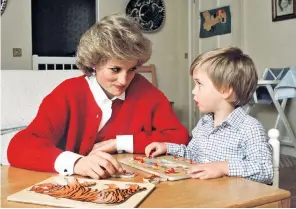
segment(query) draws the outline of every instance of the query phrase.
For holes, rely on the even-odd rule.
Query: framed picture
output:
[[[215,8],[217,9],[208,10],[200,12],[200,17],[201,21],[200,26],[200,38],[205,38],[220,35],[231,33],[231,17],[230,6],[223,6],[225,7]]]
[[[296,0],[271,0],[272,2],[272,21],[279,21],[289,19],[296,18]]]
[[[7,1],[8,0],[1,0],[1,15],[2,15],[6,7]]]

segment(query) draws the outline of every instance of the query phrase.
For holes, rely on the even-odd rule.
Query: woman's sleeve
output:
[[[173,110],[169,102],[165,96],[161,95],[159,98],[155,98],[159,101],[152,114],[152,132],[148,133],[144,131],[134,134],[134,153],[144,153],[145,147],[153,142],[169,142],[179,144],[183,144],[187,145],[189,141],[189,135],[186,128],[180,122]]]
[[[63,151],[56,146],[63,140],[68,116],[68,103],[62,87],[59,86],[43,99],[36,116],[26,129],[22,130],[13,137],[9,145],[7,154],[9,163],[13,166],[28,169],[40,171],[55,172],[54,163],[56,159]]]

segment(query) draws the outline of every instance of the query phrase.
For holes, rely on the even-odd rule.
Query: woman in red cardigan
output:
[[[39,108],[37,115],[27,128],[19,132],[11,141],[8,148],[8,159],[11,165],[22,168],[48,172],[55,171],[61,174],[68,175],[77,174],[94,178],[105,178],[117,172],[122,172],[122,166],[109,154],[124,151],[130,153],[144,153],[145,147],[152,142],[159,141],[187,144],[189,139],[187,130],[179,121],[172,109],[166,96],[137,72],[137,68],[151,57],[151,43],[141,32],[138,26],[127,17],[119,15],[112,15],[104,18],[88,30],[81,38],[77,51],[77,66],[84,72],[84,76],[68,79],[63,82],[44,98]]]

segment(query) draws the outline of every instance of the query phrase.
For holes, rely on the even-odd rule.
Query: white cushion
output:
[[[43,98],[47,95],[59,84],[66,79],[82,75],[81,71],[77,70],[64,70],[44,71],[22,70],[1,70],[1,106],[2,113],[1,120],[1,129],[28,125],[32,121],[36,114],[39,106]]]
[[[19,128],[18,130],[12,131],[5,134],[1,135],[1,165],[10,165],[7,158],[7,152],[8,146],[11,140],[14,136],[16,134],[21,130]]]

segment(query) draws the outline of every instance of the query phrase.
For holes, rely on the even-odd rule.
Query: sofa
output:
[[[48,94],[59,84],[66,79],[82,75],[82,72],[78,70],[50,70],[46,71],[38,70],[40,71],[30,70],[1,70],[1,146],[1,165],[9,165],[7,158],[7,147],[12,137],[19,131],[26,127],[35,117],[42,99]]]

